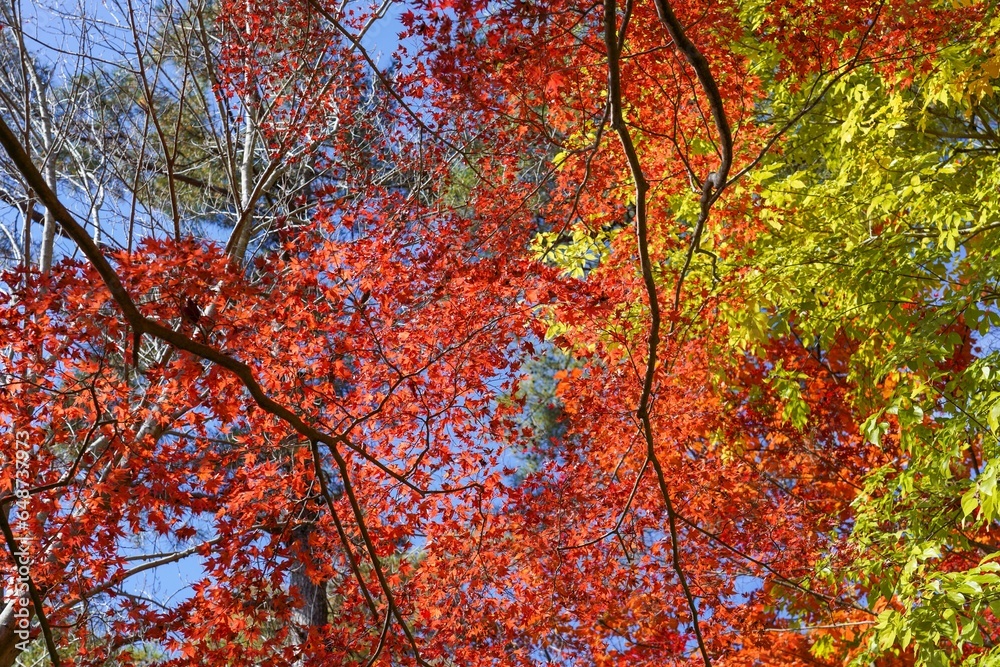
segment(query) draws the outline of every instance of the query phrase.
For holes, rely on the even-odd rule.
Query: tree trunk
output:
[[[313,562],[313,553],[308,541],[309,534],[312,530],[312,525],[306,524],[293,530],[290,541],[296,549],[293,557],[297,556],[297,561],[292,565],[289,586],[299,594],[300,601],[292,616],[293,629],[300,645],[305,642],[311,629],[321,627],[328,622],[326,583],[314,581],[307,573],[307,566]],[[299,658],[294,665],[298,667],[304,664],[304,658]]]
[[[5,606],[0,614],[0,667],[11,667],[17,663],[17,659],[21,652],[17,647],[19,640],[15,632],[17,620],[14,614],[16,606],[14,600],[10,600]]]
[[[299,562],[294,565],[291,573],[290,582],[291,587],[297,590],[302,598],[302,603],[293,615],[293,621],[304,629],[298,632],[303,640],[308,628],[319,627],[327,623],[327,602],[325,582],[321,583],[314,582],[305,572],[305,563]]]

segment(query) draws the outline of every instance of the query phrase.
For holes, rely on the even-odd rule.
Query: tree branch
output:
[[[50,626],[44,612],[42,598],[30,574],[21,575],[22,568],[28,573],[29,563],[22,556],[16,545],[16,541],[12,531],[5,511],[0,511],[0,526],[10,553],[17,569],[17,574],[19,578],[23,576],[27,583],[29,595],[35,608],[35,613],[38,618],[48,653],[53,667],[60,667],[61,662],[57,651]]]
[[[683,283],[694,255],[700,248],[700,243],[711,208],[726,183],[733,159],[733,141],[731,128],[725,113],[722,97],[707,61],[696,46],[687,37],[668,0],[654,0],[658,15],[675,45],[695,71],[697,78],[708,100],[718,138],[717,144],[720,155],[720,163],[716,170],[703,178],[699,214],[681,272],[676,283],[673,309],[679,309]]]
[[[642,277],[649,304],[650,326],[647,342],[647,359],[637,413],[647,450],[647,460],[652,464],[666,508],[672,549],[672,565],[681,586],[691,614],[693,627],[698,647],[706,667],[712,665],[701,631],[697,605],[690,588],[680,560],[679,537],[677,517],[661,465],[656,453],[651,418],[651,405],[660,338],[661,316],[648,243],[647,195],[649,187],[628,128],[623,119],[619,44],[625,44],[625,35],[618,36],[615,0],[605,0],[604,39],[608,57],[608,104],[611,111],[611,127],[618,135],[630,169],[635,189],[636,235]],[[632,0],[626,0],[625,16],[630,16]]]

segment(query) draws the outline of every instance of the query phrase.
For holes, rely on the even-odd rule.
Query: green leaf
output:
[[[962,496],[961,505],[964,517],[968,517],[979,506],[977,495],[977,491],[976,487],[973,487]]]

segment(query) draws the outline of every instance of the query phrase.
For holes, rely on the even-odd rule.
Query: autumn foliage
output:
[[[29,264],[4,274],[0,430],[26,434],[30,456],[30,576],[44,604],[32,608],[32,651],[65,664],[253,665],[730,665],[937,664],[920,648],[923,608],[906,586],[967,586],[958,576],[987,577],[958,606],[954,637],[935,625],[940,649],[987,664],[998,627],[988,603],[995,532],[983,488],[991,431],[947,422],[950,406],[989,391],[964,385],[989,355],[976,316],[990,321],[992,268],[962,269],[988,250],[965,218],[934,282],[876,282],[885,266],[903,275],[928,246],[905,246],[924,229],[912,199],[846,241],[840,239],[869,201],[838,208],[807,199],[809,188],[842,187],[829,198],[846,202],[858,178],[837,180],[835,155],[808,152],[849,150],[837,101],[909,100],[950,67],[939,54],[961,39],[971,45],[991,26],[985,5],[917,0],[804,4],[796,2],[409,2],[401,9],[399,46],[386,68],[357,40],[376,10],[316,0],[222,2],[211,16],[221,46],[207,89],[237,114],[268,108],[258,119],[260,193],[307,169],[311,185],[288,196],[288,213],[264,220],[261,205],[236,206],[228,243],[177,225],[121,249],[87,247],[44,272]],[[185,563],[191,585],[162,600],[131,582],[175,563]],[[913,551],[921,515],[944,525]],[[51,211],[43,186],[22,169],[16,173]],[[16,457],[14,438],[3,439],[5,462]],[[893,302],[883,314],[863,310],[869,302]],[[805,272],[825,261],[837,277]],[[58,219],[67,235],[80,242],[71,219]],[[857,135],[877,131],[870,113]],[[997,129],[984,110],[981,134]]]

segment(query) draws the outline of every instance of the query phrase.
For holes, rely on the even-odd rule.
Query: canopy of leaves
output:
[[[24,655],[66,664],[249,665],[988,665],[1000,663],[1000,461],[1000,348],[996,343],[1000,229],[1000,18],[993,3],[899,0],[841,2],[413,0],[400,7],[392,66],[380,65],[362,38],[388,8],[313,0],[244,0],[151,8],[149,65],[91,57],[65,90],[97,90],[82,118],[130,117],[119,145],[69,133],[41,155],[44,100],[27,83],[0,98],[5,187],[21,215],[22,255],[3,280],[0,426],[7,479],[1,497],[9,586],[30,581],[33,599],[12,597],[0,619],[0,664]],[[36,204],[83,252],[44,266],[30,242]],[[136,577],[184,561],[193,580],[175,596],[141,589]],[[96,183],[115,186],[84,229],[73,196]],[[30,607],[31,641],[18,646],[14,611]],[[31,65],[15,29],[4,61]],[[112,243],[99,248],[100,208]],[[157,224],[137,224],[136,201]],[[95,176],[108,163],[118,177]]]

